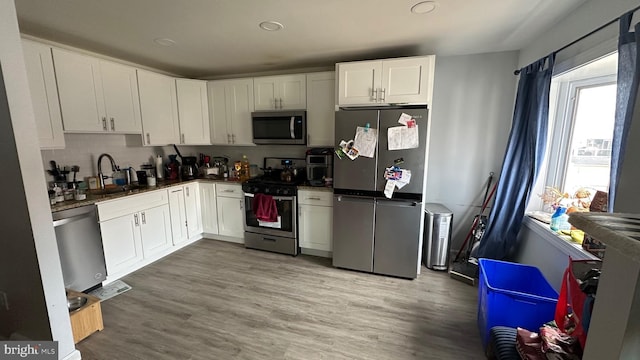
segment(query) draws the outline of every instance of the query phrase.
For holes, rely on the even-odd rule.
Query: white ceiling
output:
[[[343,61],[430,54],[451,55],[517,50],[526,46],[537,35],[587,0],[436,0],[436,10],[428,14],[412,14],[409,8],[421,0],[46,0],[16,0],[20,28],[23,33],[115,57],[181,75],[193,77],[209,77],[300,68],[325,67]],[[284,29],[273,33],[262,30],[257,25],[266,19],[283,23]],[[170,38],[177,43],[171,47],[163,47],[153,42],[157,38]]]

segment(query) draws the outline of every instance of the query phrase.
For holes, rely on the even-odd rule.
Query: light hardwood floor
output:
[[[332,268],[330,259],[300,255],[296,257],[246,249],[240,245],[204,239],[122,279],[133,289],[102,303],[105,330],[94,334],[77,345],[84,359],[361,359],[484,359],[476,323],[477,288],[451,279],[447,273],[431,271],[423,267],[422,274],[415,280],[405,280]]]

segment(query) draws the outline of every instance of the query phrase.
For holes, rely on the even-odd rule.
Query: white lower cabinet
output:
[[[244,196],[240,184],[217,184],[217,214],[219,235],[237,238],[244,239],[244,219],[243,212]]]
[[[298,190],[298,213],[299,235],[299,243],[303,253],[308,253],[314,255],[330,256],[332,249],[333,209],[332,205],[333,199],[333,193],[329,191]]]
[[[167,190],[159,190],[102,202],[97,204],[107,273],[107,282],[112,281],[156,260],[170,252],[172,247],[172,238],[169,205],[168,204]]]
[[[188,240],[184,192],[183,187],[172,187],[168,189],[169,195],[169,201],[172,232],[173,244],[176,245],[185,241]]]
[[[193,239],[202,233],[202,225],[200,205],[199,184],[194,182],[181,186],[176,186],[168,188],[169,196],[169,203],[173,244],[177,245],[189,240]]]
[[[138,264],[147,259],[151,259],[165,252],[172,246],[171,239],[171,229],[168,204],[159,206],[107,220],[100,223],[107,273],[110,277],[122,275],[136,269]]]
[[[190,239],[202,234],[203,230],[201,213],[199,185],[196,181],[188,184],[184,185],[185,194],[185,210],[187,225],[187,234]]]
[[[200,190],[201,210],[201,215],[203,232],[208,235],[219,235],[218,225],[216,191],[216,183],[199,183]]]
[[[145,210],[141,212],[139,221],[141,234],[143,255],[147,259],[156,255],[164,252],[172,246],[170,216],[169,208],[166,204],[161,206]]]
[[[122,272],[133,266],[137,263],[143,260],[142,242],[138,226],[135,222],[134,214],[130,214],[101,222],[100,225],[105,259],[108,277]]]

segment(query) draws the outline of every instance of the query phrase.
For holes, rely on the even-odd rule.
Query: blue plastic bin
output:
[[[545,323],[554,319],[554,317],[558,294],[551,286],[537,267],[528,265],[488,259],[479,259],[479,278],[478,311],[477,321],[484,349],[489,341],[490,329],[495,326],[519,327],[536,332]]]

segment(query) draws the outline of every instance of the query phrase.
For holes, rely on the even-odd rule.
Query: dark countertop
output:
[[[199,179],[181,180],[158,180],[156,186],[143,186],[127,191],[123,191],[105,194],[101,193],[101,190],[86,190],[87,199],[83,200],[69,200],[51,205],[51,211],[56,212],[66,210],[83,206],[92,205],[100,202],[137,194],[148,192],[185,184],[196,181],[203,182],[209,182],[232,183],[240,184],[240,182],[235,180],[230,180],[210,178],[197,178]]]
[[[187,180],[158,180],[157,185],[153,187],[143,186],[127,191],[116,192],[107,194],[100,193],[100,190],[86,190],[87,198],[84,200],[68,200],[51,206],[51,211],[56,212],[66,210],[83,206],[92,205],[100,202],[137,194],[153,191],[184,184],[196,181],[203,182],[228,183],[241,184],[240,181],[232,179],[220,179],[213,177],[206,177]],[[326,191],[333,191],[333,188],[321,186],[311,186],[302,184],[298,186],[298,189],[303,190]]]

